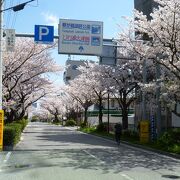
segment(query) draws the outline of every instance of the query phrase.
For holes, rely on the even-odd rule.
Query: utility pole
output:
[[[157,135],[159,138],[160,133],[161,135],[162,127],[161,113],[161,109],[160,94],[160,64],[157,62],[156,61],[156,83],[157,87],[156,92],[156,105],[157,103],[156,113],[157,129]],[[157,61],[158,61],[159,61],[159,57],[157,57]]]
[[[0,110],[2,110],[2,80],[3,70],[3,66],[2,51],[2,37],[3,35],[2,22],[3,17],[2,14],[3,0],[0,0]]]
[[[142,116],[143,120],[147,120],[146,117],[147,119],[146,112],[146,96],[145,98],[146,94],[145,92],[142,92]],[[145,85],[147,82],[147,70],[146,63],[146,59],[144,59],[143,64],[143,84]]]

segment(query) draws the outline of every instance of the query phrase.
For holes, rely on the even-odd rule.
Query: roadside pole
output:
[[[160,94],[160,72],[161,74],[160,70],[161,72],[160,68],[160,64],[157,62],[156,63],[156,83],[157,87],[156,92],[156,101],[157,105],[156,112],[157,119],[156,117],[157,123],[157,137],[159,137],[161,133],[162,129],[162,124],[161,113],[161,109]],[[159,60],[159,57],[157,57],[157,61]]]
[[[3,130],[4,122],[3,124],[4,119],[3,116],[4,118],[4,113],[2,109],[2,73],[3,69],[2,65],[3,67],[2,52],[2,33],[3,35],[2,31],[3,33],[2,26],[2,7],[3,2],[4,1],[0,0],[0,151],[4,150],[3,149]]]
[[[0,0],[0,110],[2,110],[2,78],[3,66],[2,51],[2,34],[3,36],[2,21],[3,17],[2,16],[3,13],[2,12],[3,0]]]
[[[147,119],[146,112],[146,93],[144,92],[142,92],[142,116],[143,120],[147,120],[146,117]],[[146,59],[144,59],[143,64],[143,84],[145,85],[147,82],[147,72]]]

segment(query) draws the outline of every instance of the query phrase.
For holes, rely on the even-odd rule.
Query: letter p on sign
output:
[[[35,25],[35,30],[34,41],[38,43],[48,44],[53,43],[54,39],[54,28],[53,26],[39,25]]]

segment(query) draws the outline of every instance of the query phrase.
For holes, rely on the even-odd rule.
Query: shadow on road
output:
[[[47,127],[40,133],[34,129],[33,131],[29,130],[29,131],[34,133],[37,132],[36,138],[38,142],[36,149],[20,149],[13,152],[18,160],[18,154],[24,157],[23,163],[30,164],[28,168],[47,167],[55,167],[64,168],[69,167],[75,170],[81,169],[96,170],[102,170],[102,173],[110,173],[108,172],[118,173],[123,171],[138,170],[143,168],[147,171],[148,170],[156,171],[164,169],[169,172],[170,171],[171,173],[175,172],[175,167],[179,167],[179,161],[174,159],[163,156],[159,156],[155,154],[150,152],[148,153],[122,145],[118,148],[115,143],[84,134],[79,133],[58,127],[52,129]],[[30,153],[32,157],[26,159],[26,155]],[[29,159],[36,160],[37,162],[31,161],[30,163]],[[47,148],[52,145],[52,149]],[[59,146],[59,149],[54,148]],[[18,167],[24,167],[23,165]]]
[[[108,172],[115,173],[119,173],[125,171],[132,171],[132,170],[136,171],[136,168],[142,170],[143,167],[146,172],[148,168],[148,170],[157,171],[162,169],[166,169],[166,172],[171,172],[172,175],[175,167],[179,166],[179,162],[171,159],[170,162],[168,159],[153,155],[149,154],[148,155],[141,152],[135,151],[132,149],[126,149],[125,147],[110,149],[101,149],[97,148],[91,149],[69,149],[53,150],[35,151],[37,150],[31,151],[17,151],[13,152],[18,159],[18,153],[20,157],[24,157],[23,162],[18,160],[13,159],[16,162],[14,166],[8,167],[8,172],[12,172],[22,170],[26,170],[38,168],[56,167],[63,168],[71,168],[75,170],[81,169],[86,170],[101,170],[103,174],[110,173]],[[26,160],[26,155],[28,154],[28,158]],[[30,153],[32,157],[29,157]],[[36,159],[36,162],[33,160]],[[28,166],[28,168],[24,167]],[[180,179],[180,174],[179,177]]]

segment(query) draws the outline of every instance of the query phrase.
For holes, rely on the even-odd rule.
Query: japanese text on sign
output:
[[[6,29],[6,50],[9,51],[14,51],[15,43],[15,29]]]
[[[60,19],[59,28],[59,53],[64,54],[75,54],[94,55],[101,55],[102,53],[103,33],[102,35],[103,29],[103,24],[102,22],[94,21],[86,21],[74,20]]]

